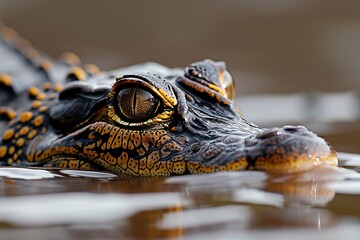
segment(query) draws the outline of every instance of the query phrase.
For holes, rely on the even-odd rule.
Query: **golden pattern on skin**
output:
[[[67,52],[61,55],[60,59],[66,62],[67,64],[72,65],[77,65],[81,64],[81,61],[79,57],[74,53],[70,52]]]
[[[158,162],[160,159],[160,155],[159,151],[154,151],[150,153],[147,158],[147,167],[148,169],[152,169],[154,164]]]
[[[162,89],[157,90],[160,92],[163,97],[164,95],[164,97],[172,106],[176,106],[178,104],[177,99],[170,96]]]
[[[95,145],[95,143],[91,143],[93,144],[86,145],[83,150],[84,153],[86,157],[90,159],[91,160],[93,160],[99,156],[98,152],[95,149],[94,151]]]
[[[15,132],[13,128],[9,128],[11,129],[8,129],[3,133],[2,138],[4,141],[7,141],[11,139],[12,138],[13,138]]]
[[[19,117],[19,121],[22,123],[28,122],[28,121],[32,119],[33,115],[33,113],[29,111],[25,111],[21,113]]]
[[[128,162],[128,170],[129,168],[132,172],[137,173],[138,173],[139,169],[138,170],[139,165],[139,161],[133,158],[130,158]]]
[[[28,89],[28,94],[30,98],[34,98],[38,95],[40,91],[37,87],[33,86]]]
[[[175,157],[166,161],[161,161],[162,156],[161,149],[166,146],[167,151],[174,151],[178,152],[182,149],[179,144],[171,141],[165,130],[153,130],[143,131],[123,129],[105,122],[98,122],[90,127],[88,136],[92,138],[96,136],[94,133],[100,134],[101,138],[106,139],[106,142],[102,142],[102,139],[98,139],[94,142],[84,147],[82,151],[85,158],[91,159],[98,164],[113,172],[122,173],[138,176],[142,175],[163,176],[171,175],[174,165],[178,173],[186,171],[178,164],[169,163],[169,161],[180,162],[184,162],[183,157]],[[139,159],[132,157],[128,154],[128,151],[142,151],[138,149],[142,149],[144,155]],[[107,149],[119,149],[120,153],[117,158],[107,151]],[[150,153],[146,155],[145,147]],[[168,152],[166,156],[170,154]]]
[[[145,148],[140,147],[136,149],[136,150],[139,155],[140,156],[144,156],[146,152],[144,149]]]
[[[140,172],[141,172],[146,169],[147,166],[146,161],[147,161],[146,157],[144,157],[140,159],[139,162],[139,166]]]
[[[173,174],[175,174],[180,175],[185,173],[186,169],[186,162],[184,161],[177,161],[172,164],[172,170]]]
[[[18,155],[21,156],[23,152],[22,149],[19,149],[17,152]]]
[[[1,34],[4,39],[7,43],[9,43],[20,36],[18,34],[14,29],[7,27],[3,27],[1,30]]]
[[[229,171],[234,171],[245,170],[248,166],[248,162],[246,158],[247,157],[242,157],[240,158],[235,160],[235,161],[227,163],[226,166],[226,170]]]
[[[31,104],[31,111],[26,111],[20,112],[17,119],[15,115],[12,121],[8,125],[8,129],[4,130],[2,138],[2,142],[3,146],[0,146],[4,150],[2,158],[6,159],[8,163],[12,165],[21,164],[22,161],[20,159],[23,155],[23,149],[27,141],[34,138],[38,133],[37,127],[41,126],[43,122],[43,116],[38,114],[38,110],[42,104],[42,101],[34,100]],[[30,98],[38,96],[41,92],[37,87],[32,87],[28,89],[28,94]],[[34,119],[34,114],[36,116]],[[34,158],[34,156],[31,157]]]
[[[181,147],[178,143],[174,142],[169,142],[165,144],[161,149],[161,153],[163,157],[166,157],[170,155],[172,151],[173,152],[176,151],[180,152],[183,151],[183,147]],[[164,143],[165,142],[168,140],[164,139]],[[168,137],[167,135],[164,136]]]
[[[101,72],[98,66],[97,66],[93,64],[85,64],[85,68],[87,72],[88,72],[92,75],[93,75],[97,74]]]
[[[2,85],[9,87],[12,85],[12,80],[10,76],[11,75],[5,74],[0,74],[0,84],[4,84]]]
[[[35,109],[39,108],[42,104],[42,102],[38,100],[34,100],[32,103],[32,108]]]
[[[45,100],[46,98],[46,94],[42,92],[41,92],[37,94],[36,97],[37,100]]]
[[[165,173],[159,171],[160,166],[161,162],[156,162],[152,168],[150,170],[150,175],[153,176],[163,176],[161,175]]]
[[[27,156],[30,161],[29,156],[33,156],[31,155],[35,154],[34,157],[33,161],[43,161],[49,158],[50,157],[57,155],[57,153],[60,153],[72,155],[74,156],[78,154],[79,152],[77,149],[71,146],[53,146],[55,147],[51,147],[44,150],[36,150],[36,151],[34,154],[35,149],[34,150],[30,149],[30,150],[27,154],[28,156]]]
[[[30,61],[34,61],[40,54],[35,49],[31,48],[27,50],[25,54],[26,58]]]
[[[62,92],[63,86],[60,84],[55,84],[54,88],[53,88],[55,92],[59,93],[61,90]]]
[[[71,169],[78,169],[80,164],[78,163],[81,161],[77,160],[69,160],[68,163],[68,167]]]
[[[46,106],[42,106],[41,108],[40,106],[39,112],[44,112],[48,110],[48,107]]]
[[[44,166],[45,167],[49,167],[66,168],[71,169],[90,170],[94,170],[94,168],[88,163],[82,160],[77,159],[74,157],[66,157],[62,156],[62,157],[59,156],[54,159],[47,162]]]
[[[194,81],[183,79],[179,78],[178,81],[195,90],[200,93],[205,93],[212,98],[215,98],[217,102],[222,104],[225,105],[229,105],[232,103],[227,98],[223,96],[223,93],[220,93],[204,85]]]
[[[24,146],[25,142],[25,139],[23,138],[19,138],[18,140],[17,138],[16,145],[16,146],[20,148],[20,147]]]
[[[203,165],[199,162],[187,162],[187,167],[188,171],[192,174],[202,174],[211,173],[219,171],[239,171],[247,169],[248,165],[248,161],[247,161],[246,157],[242,157],[230,162],[229,162],[224,165],[221,166],[216,164],[215,165],[207,166]]]
[[[5,146],[0,146],[0,158],[4,157],[6,155],[7,151],[7,147]]]
[[[89,163],[85,162],[81,164],[79,169],[82,170],[95,170],[93,168]]]
[[[151,176],[150,170],[146,168],[146,169],[143,170],[139,172],[139,176]]]
[[[44,60],[40,63],[39,68],[46,72],[49,72],[52,67],[52,64],[50,60],[46,59]]]
[[[226,93],[224,93],[224,91],[219,87],[213,84],[208,83],[207,86],[213,90],[219,93],[225,97],[226,97]]]
[[[30,139],[34,138],[37,134],[38,133],[37,130],[33,129],[28,133],[27,138]]]
[[[46,91],[50,90],[52,88],[52,84],[50,82],[46,82],[42,85],[42,89]]]
[[[6,107],[0,107],[0,116],[2,116],[6,118],[11,120],[15,118],[17,115],[17,114],[12,108]]]
[[[47,95],[42,91],[38,88],[34,86],[28,88],[28,95],[30,99],[43,100],[47,99]],[[47,91],[52,89],[52,84],[50,83],[44,83],[43,86],[43,90]],[[55,89],[54,90],[55,92]]]
[[[125,129],[114,128],[111,132],[107,142],[108,149],[116,149],[121,147],[122,145],[122,137],[124,130]]]
[[[317,165],[326,164],[336,166],[337,164],[337,158],[335,152],[327,153],[317,153],[315,157],[309,154],[300,154],[295,151],[288,154],[282,155],[278,155],[276,154],[268,158],[262,157],[257,158],[255,162],[255,168],[261,170],[266,171],[272,173],[291,173],[296,172],[305,171]]]
[[[130,131],[126,131],[126,129],[123,133],[122,143],[122,147],[123,149],[127,149],[128,141],[129,141]]]
[[[68,162],[69,161],[58,161],[57,166],[57,167],[62,168],[67,168]]]
[[[31,153],[26,154],[26,158],[29,162],[33,162],[34,161],[35,153],[31,152]]]
[[[43,122],[43,117],[44,116],[40,115],[36,117],[35,117],[33,121],[32,122],[35,127],[39,127]]]
[[[234,88],[232,78],[230,74],[224,68],[222,69],[218,69],[218,76],[219,84],[213,84],[206,80],[202,79],[191,80],[203,86],[211,89],[217,92],[223,96],[232,100],[234,96],[233,92]],[[193,76],[194,76],[198,78],[203,78],[202,74],[195,69],[192,69],[189,73]]]
[[[140,146],[141,142],[141,137],[140,132],[135,130],[136,131],[132,131],[130,139],[132,140],[129,143],[129,149],[132,150],[136,149]]]
[[[110,170],[111,172],[111,168],[110,164],[109,164],[105,161],[102,159],[95,159],[95,161],[94,159],[95,163],[105,168],[106,169]]]
[[[86,79],[87,75],[85,71],[81,68],[76,66],[77,67],[74,67],[69,71],[67,75],[70,76],[68,75],[73,75],[76,79],[77,80],[81,81],[85,79]]]
[[[114,165],[117,163],[117,159],[110,154],[112,153],[107,152],[105,153],[100,153],[100,157],[103,159],[107,159],[106,160],[109,164]]]
[[[127,167],[128,154],[126,152],[122,152],[120,156],[119,156],[117,160],[118,164],[122,169],[126,169]]]
[[[15,148],[16,147],[13,146],[9,147],[8,154],[10,155],[14,154],[15,150]]]

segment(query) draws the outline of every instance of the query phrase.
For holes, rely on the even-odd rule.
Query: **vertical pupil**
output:
[[[119,109],[121,114],[127,119],[133,121],[141,121],[149,119],[153,115],[157,109],[159,101],[150,93],[142,89],[134,87],[122,89],[119,93],[117,97]]]

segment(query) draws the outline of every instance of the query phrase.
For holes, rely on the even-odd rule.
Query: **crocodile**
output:
[[[101,71],[96,65],[82,64],[77,56],[71,53],[67,53],[58,59],[54,59],[38,51],[27,41],[22,38],[12,29],[2,24],[0,46],[0,166],[15,166],[60,168],[108,171],[121,175],[140,176],[163,176],[210,173],[224,171],[258,170],[276,174],[284,174],[305,171],[320,164],[337,165],[337,154],[326,141],[303,126],[286,125],[282,127],[261,128],[245,119],[240,110],[234,105],[235,91],[234,80],[223,62],[208,59],[193,63],[184,68],[168,68],[156,63],[146,63],[110,71]]]

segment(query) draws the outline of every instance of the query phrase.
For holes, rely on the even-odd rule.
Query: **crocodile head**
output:
[[[263,129],[244,119],[234,104],[234,83],[224,63],[206,60],[189,65],[184,71],[173,71],[166,74],[156,74],[149,72],[121,73],[111,72],[94,76],[84,81],[72,82],[66,85],[59,95],[49,102],[42,112],[36,110],[42,117],[42,129],[40,126],[23,152],[27,162],[44,166],[85,169],[104,169],[119,174],[127,174],[137,176],[165,176],[183,174],[209,173],[219,171],[256,169],[277,173],[301,172],[321,163],[336,165],[337,161],[336,154],[324,140],[302,126],[285,126],[281,128]]]

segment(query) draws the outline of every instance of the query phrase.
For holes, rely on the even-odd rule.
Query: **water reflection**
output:
[[[356,171],[344,168],[322,166],[303,173],[287,175],[270,175],[263,172],[224,172],[207,175],[182,176],[166,178],[140,178],[120,177],[109,173],[48,169],[0,168],[0,235],[21,239],[27,234],[35,234],[31,229],[45,230],[44,234],[36,235],[36,239],[49,239],[48,234],[56,233],[71,239],[95,239],[99,238],[116,239],[122,238],[139,239],[167,239],[201,239],[236,238],[254,236],[255,240],[267,236],[278,237],[280,233],[289,234],[299,233],[302,238],[325,232],[331,240],[341,232],[357,233],[360,219],[360,211],[356,207],[360,197],[360,174]],[[348,168],[360,163],[354,160],[359,156],[340,154],[341,165]]]
[[[149,209],[156,210],[178,205],[187,206],[189,202],[176,193],[141,194],[131,195],[110,193],[106,194],[84,193],[75,192],[73,193],[61,193],[46,195],[19,196],[0,199],[0,215],[0,221],[17,226],[41,226],[52,225],[75,224],[94,224],[101,223],[110,226],[107,224],[117,225],[117,222],[134,214]]]
[[[251,218],[252,212],[250,208],[245,206],[231,205],[227,205],[225,206],[221,206],[187,210],[185,211],[168,213],[158,222],[157,227],[161,229],[167,229],[186,228],[186,229],[206,227],[236,222],[239,225],[245,225],[242,227],[245,227]]]
[[[66,169],[62,169],[58,171],[61,172],[59,173],[72,177],[82,177],[86,178],[105,179],[112,179],[117,177],[118,176],[111,173],[102,172],[90,171],[83,171]]]
[[[10,167],[12,168],[2,168],[0,171],[0,177],[5,177],[11,179],[33,180],[46,179],[51,178],[55,178],[55,176],[60,176],[55,174],[54,174],[49,171],[38,169],[15,168]]]

